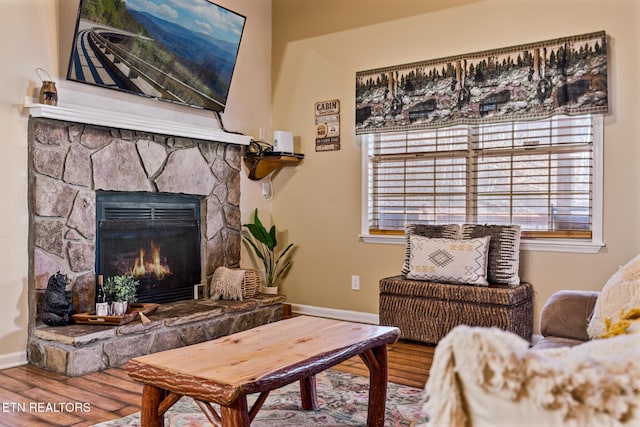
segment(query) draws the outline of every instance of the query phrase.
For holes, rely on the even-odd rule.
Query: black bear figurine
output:
[[[47,287],[44,294],[44,301],[42,313],[42,321],[49,326],[63,326],[72,323],[72,315],[74,311],[72,303],[72,292],[65,290],[67,280],[67,276],[58,272],[49,278]]]

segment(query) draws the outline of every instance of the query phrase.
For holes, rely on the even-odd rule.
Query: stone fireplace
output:
[[[74,292],[74,303],[78,312],[91,310],[95,300],[96,266],[96,192],[189,195],[199,197],[201,210],[201,246],[199,256],[201,260],[199,283],[206,283],[218,266],[238,267],[240,255],[241,229],[239,208],[241,149],[236,145],[87,125],[33,117],[30,122],[30,157],[29,172],[31,239],[30,246],[31,284],[33,288],[33,302],[30,314],[32,324],[38,321],[40,299],[50,276],[58,271],[66,274]]]
[[[206,286],[217,266],[239,267],[241,242],[240,199],[241,148],[236,144],[79,123],[46,117],[32,116],[29,123],[29,331],[27,355],[30,364],[71,376],[81,375],[124,363],[133,357],[204,341],[282,319],[284,297],[263,295],[241,301],[194,300],[193,283]],[[169,298],[149,317],[150,323],[133,322],[121,325],[82,324],[49,327],[40,322],[41,304],[49,277],[59,271],[68,276],[67,289],[73,291],[75,312],[90,312],[94,309],[97,274],[111,275],[129,269],[127,258],[138,259],[138,265],[150,262],[145,254],[153,251],[154,246],[160,251],[156,262],[181,275],[164,284]],[[142,300],[163,302],[154,292],[162,280],[141,273]],[[68,111],[64,108],[51,111],[63,115]]]

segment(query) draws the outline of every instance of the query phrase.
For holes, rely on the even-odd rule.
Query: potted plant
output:
[[[288,244],[281,252],[277,253],[277,232],[275,224],[267,231],[258,216],[258,209],[255,209],[253,216],[253,223],[242,224],[248,230],[248,234],[242,234],[245,241],[252,247],[255,254],[262,262],[265,276],[265,285],[262,289],[263,293],[277,293],[278,289],[277,284],[282,275],[290,268],[293,262],[291,249],[296,246],[292,243]]]
[[[120,276],[108,277],[104,285],[104,291],[108,300],[112,301],[113,305],[112,310],[114,315],[122,316],[126,313],[128,304],[137,301],[137,287],[139,286],[139,282],[129,275],[118,275]]]

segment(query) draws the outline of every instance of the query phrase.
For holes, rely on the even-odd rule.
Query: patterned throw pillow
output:
[[[490,238],[489,236],[473,239],[450,239],[428,238],[412,234],[409,238],[411,253],[409,263],[409,271],[406,276],[408,279],[488,286],[487,277],[487,256]]]
[[[490,246],[489,244],[488,279],[491,284],[506,284],[512,286],[520,285],[519,270],[520,238],[520,225],[489,225],[463,224],[461,232],[462,238],[466,239],[475,238],[483,236],[491,236]]]
[[[409,240],[410,236],[415,235],[431,238],[459,239],[460,228],[458,224],[435,225],[425,224],[408,224],[405,228],[406,245],[405,246],[405,258],[402,270],[402,275],[406,277],[406,276],[409,271],[410,247],[410,242]]]

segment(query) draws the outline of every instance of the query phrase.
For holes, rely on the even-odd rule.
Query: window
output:
[[[578,116],[557,116],[542,120],[454,126],[446,128],[379,133],[363,135],[366,176],[366,210],[363,214],[363,232],[365,236],[402,235],[406,223],[428,223],[432,224],[463,223],[520,224],[524,239],[535,239],[540,242],[579,246],[601,247],[601,177],[602,115],[595,114]]]

